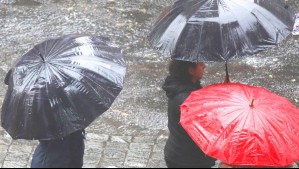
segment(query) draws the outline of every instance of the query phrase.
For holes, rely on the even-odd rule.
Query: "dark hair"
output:
[[[170,75],[172,75],[180,78],[183,79],[190,81],[191,79],[191,75],[189,73],[189,68],[196,68],[197,64],[198,63],[193,62],[177,60],[172,59],[169,64],[169,71]]]

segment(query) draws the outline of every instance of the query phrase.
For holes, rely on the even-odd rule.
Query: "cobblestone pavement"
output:
[[[158,133],[150,135],[142,135],[138,136],[128,135],[112,135],[107,133],[97,134],[99,132],[93,132],[87,129],[87,136],[85,141],[86,147],[85,149],[84,164],[83,168],[164,168],[166,167],[163,156],[163,149],[167,137],[167,133]],[[33,152],[38,141],[13,140],[1,129],[0,150],[0,164],[1,168],[29,168]],[[95,125],[102,122],[100,119]]]

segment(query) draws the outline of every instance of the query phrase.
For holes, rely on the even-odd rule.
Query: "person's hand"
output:
[[[218,167],[219,168],[234,168],[234,167],[228,164],[221,162],[220,163]]]

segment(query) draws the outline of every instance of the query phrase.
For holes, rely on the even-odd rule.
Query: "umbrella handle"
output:
[[[227,60],[225,63],[225,74],[226,72],[224,80],[223,84],[224,83],[230,83],[229,75],[228,70]]]

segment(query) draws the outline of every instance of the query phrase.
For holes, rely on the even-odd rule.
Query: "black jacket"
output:
[[[179,123],[180,117],[180,106],[186,99],[192,91],[202,88],[200,82],[196,83],[189,82],[178,78],[173,76],[168,76],[165,81],[163,88],[165,91],[168,98],[168,127],[170,134],[164,149],[165,158],[166,162],[170,162],[176,166],[187,167],[212,167],[215,163],[215,159],[209,157],[204,154],[200,149],[193,141]]]

